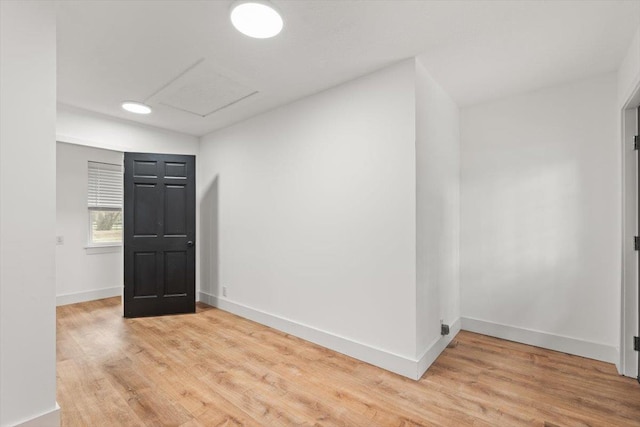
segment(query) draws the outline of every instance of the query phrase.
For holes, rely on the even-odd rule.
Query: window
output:
[[[122,227],[123,183],[122,169],[120,165],[95,162],[88,161],[88,201],[89,223],[89,246],[108,245],[120,245],[122,241]]]

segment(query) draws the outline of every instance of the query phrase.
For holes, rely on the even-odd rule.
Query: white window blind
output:
[[[123,178],[121,166],[119,165],[88,161],[88,208],[117,209],[122,209],[123,201]]]

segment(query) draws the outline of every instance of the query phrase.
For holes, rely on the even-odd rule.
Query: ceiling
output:
[[[234,30],[228,17],[231,0],[205,1],[144,0],[140,1],[61,1],[58,10],[58,99],[60,103],[142,123],[199,136],[418,54],[427,68],[460,107],[616,70],[640,22],[640,0],[570,1],[509,1],[313,0],[272,0],[284,16],[285,26],[281,34],[271,39],[251,39]],[[148,116],[135,116],[120,109],[123,100],[147,101],[155,110]]]

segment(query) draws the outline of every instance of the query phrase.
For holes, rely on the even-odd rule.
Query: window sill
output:
[[[85,248],[87,255],[122,252],[122,244],[114,244],[112,245],[102,245],[86,246]]]

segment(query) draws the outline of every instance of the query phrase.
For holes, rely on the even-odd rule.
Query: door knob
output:
[[[186,243],[187,247],[192,247],[194,246],[194,242],[193,241],[189,241]]]

